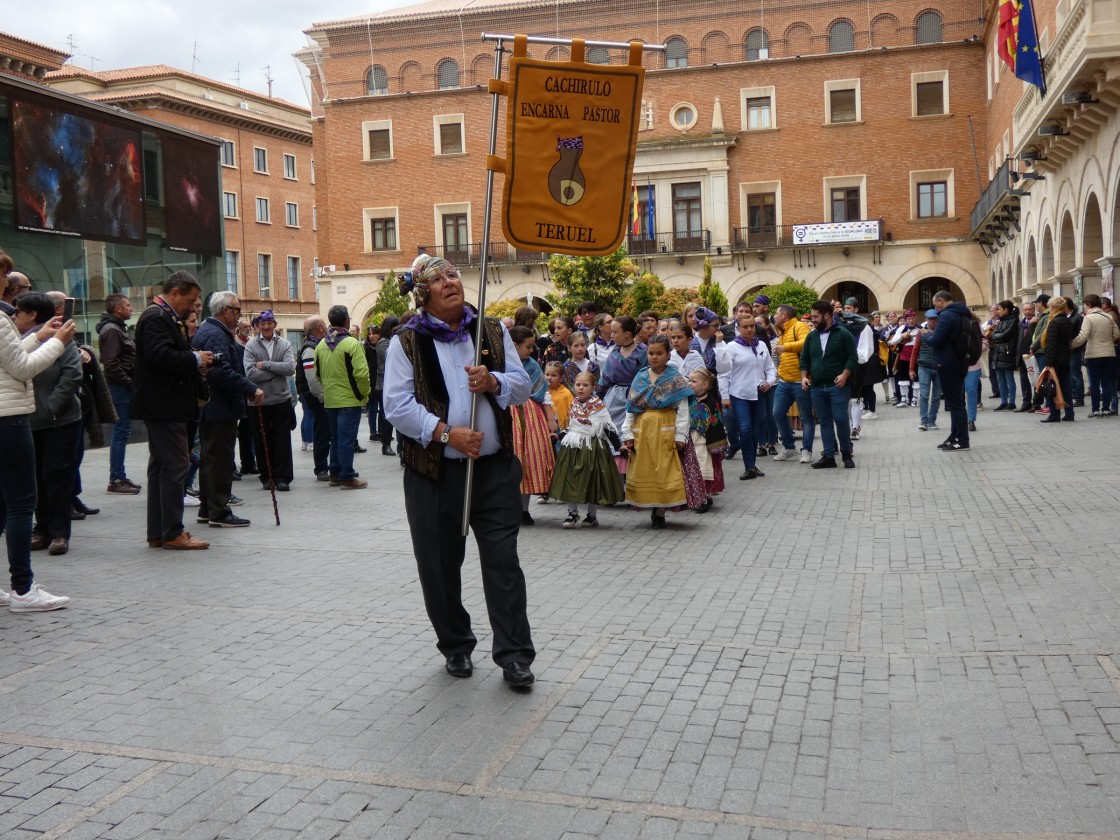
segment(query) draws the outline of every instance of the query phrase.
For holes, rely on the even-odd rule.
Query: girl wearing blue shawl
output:
[[[622,429],[623,448],[632,454],[626,480],[626,500],[636,508],[651,508],[651,526],[656,529],[665,527],[665,509],[682,509],[694,501],[697,507],[707,501],[701,477],[698,488],[686,488],[687,459],[691,449],[689,442],[690,418],[689,401],[694,395],[688,381],[674,368],[668,367],[669,341],[665,336],[653,336],[647,349],[649,365],[638,372],[630,388],[626,408],[626,417]],[[698,478],[699,470],[692,452],[691,463]]]
[[[523,405],[510,407],[513,423],[514,451],[522,465],[523,477],[520,488],[522,496],[522,525],[536,524],[528,510],[531,495],[547,494],[551,484],[555,461],[553,442],[557,433],[557,423],[546,379],[540,366],[532,356],[535,346],[535,337],[531,328],[514,325],[509,332],[531,382],[530,398]]]
[[[604,403],[617,430],[625,424],[627,398],[631,385],[637,374],[647,363],[646,346],[635,341],[638,327],[634,319],[627,316],[621,316],[613,320],[611,325],[614,344],[600,366],[601,370],[597,393]],[[620,457],[616,459],[620,474],[625,475],[629,466],[626,457]]]

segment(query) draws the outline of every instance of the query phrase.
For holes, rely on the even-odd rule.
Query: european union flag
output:
[[[1036,25],[1031,0],[1020,0],[1018,19],[1018,38],[1015,71],[1016,77],[1040,88],[1040,96],[1045,96],[1046,90],[1042,60],[1039,48]]]

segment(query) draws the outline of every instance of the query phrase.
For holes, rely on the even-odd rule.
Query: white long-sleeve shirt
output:
[[[758,399],[759,387],[763,382],[768,382],[772,388],[777,382],[777,371],[772,357],[763,341],[759,340],[754,348],[735,342],[726,342],[730,368],[727,391],[722,389],[720,394],[740,399],[753,400]]]
[[[690,373],[694,370],[705,367],[704,359],[695,351],[690,351],[683,359],[676,350],[672,350],[670,356],[668,364],[678,370],[687,378]]]
[[[383,385],[383,404],[386,418],[405,435],[425,446],[430,443],[441,418],[430,412],[416,400],[413,366],[400,343],[399,337],[394,337],[388,349]],[[471,398],[465,367],[474,365],[474,341],[468,337],[467,341],[433,342],[448,392],[448,426],[469,427]],[[531,384],[507,330],[503,325],[504,371],[492,371],[501,388],[495,396],[498,406],[503,409],[524,403],[529,397]],[[483,434],[480,456],[497,453],[501,447],[496,418],[488,400],[480,393],[475,429]],[[468,456],[449,446],[444,451],[445,458],[460,459]]]
[[[860,365],[867,363],[871,358],[875,349],[875,344],[874,333],[872,328],[869,323],[863,330],[860,335],[857,344],[857,360]]]

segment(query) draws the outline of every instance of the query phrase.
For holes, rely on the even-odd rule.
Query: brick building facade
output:
[[[704,255],[712,258],[714,275],[732,302],[792,275],[829,296],[857,296],[870,308],[922,307],[937,289],[951,287],[974,306],[987,302],[986,258],[971,240],[968,213],[987,181],[976,161],[989,146],[982,22],[975,3],[955,0],[931,9],[907,3],[877,2],[873,18],[866,2],[788,3],[760,16],[731,3],[655,4],[634,0],[608,5],[579,0],[471,4],[468,11],[439,0],[364,17],[317,24],[307,31],[313,45],[297,55],[309,68],[315,93],[313,143],[320,166],[320,260],[336,269],[321,280],[323,302],[346,302],[358,316],[368,311],[384,278],[408,265],[419,250],[447,254],[462,265],[468,286],[478,283],[490,102],[484,86],[493,72],[493,48],[476,34],[496,31],[666,43],[666,54],[649,53],[634,177],[641,203],[641,232],[627,243],[631,253],[669,285],[698,285]],[[542,255],[517,253],[503,242],[494,216],[490,300],[540,294],[551,289]],[[869,221],[867,237],[811,245],[795,240],[792,225]],[[588,50],[588,61],[625,62],[625,53]],[[534,57],[566,57],[565,47],[534,47]],[[499,155],[504,145],[504,116],[499,127]],[[652,230],[647,222],[650,193],[654,209]],[[556,14],[562,6],[567,24],[558,28]],[[496,208],[504,179],[497,177]]]
[[[222,140],[221,167],[225,247],[225,288],[238,292],[246,317],[268,307],[275,311],[281,331],[300,332],[306,316],[320,311],[313,277],[316,253],[315,177],[308,110],[300,106],[165,66],[142,67],[96,72],[69,65],[46,75],[45,80],[50,86],[102,103],[115,105],[148,118]]]

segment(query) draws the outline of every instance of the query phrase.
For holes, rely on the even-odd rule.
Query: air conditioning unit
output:
[[[1064,105],[1095,104],[1099,102],[1089,91],[1080,91],[1076,92],[1066,93],[1062,95],[1062,104]]]
[[[1061,125],[1055,124],[1051,125],[1044,125],[1039,127],[1038,132],[1039,136],[1065,136],[1068,134]]]

